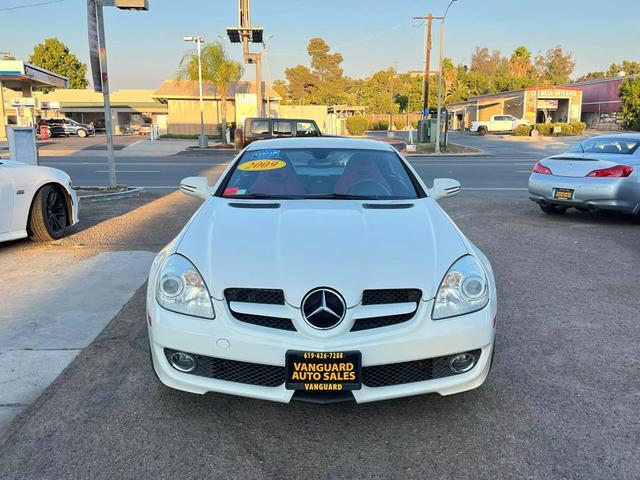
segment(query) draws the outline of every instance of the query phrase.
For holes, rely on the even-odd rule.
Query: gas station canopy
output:
[[[43,87],[68,88],[69,84],[68,78],[45,69],[19,60],[0,60],[0,84],[5,87],[14,90],[22,90],[26,85],[32,88]]]

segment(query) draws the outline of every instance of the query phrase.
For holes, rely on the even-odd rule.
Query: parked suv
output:
[[[315,121],[307,119],[273,118],[247,118],[244,123],[239,146],[243,147],[256,140],[261,140],[275,138],[298,137],[317,137],[322,135]]]
[[[51,119],[41,120],[42,124],[48,125],[53,130],[54,127],[61,127],[67,136],[70,135],[77,135],[82,138],[95,134],[95,129],[92,125],[82,124],[67,118],[63,118],[61,119]]]

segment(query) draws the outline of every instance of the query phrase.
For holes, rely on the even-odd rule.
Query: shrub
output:
[[[348,131],[350,135],[359,136],[363,135],[364,131],[368,128],[369,122],[365,117],[359,116],[351,116],[346,118],[346,126]]]
[[[555,135],[564,136],[569,136],[582,135],[587,127],[585,122],[574,122],[539,123],[535,125],[541,136],[551,136]],[[519,125],[514,132],[514,136],[529,136],[533,126],[523,125]],[[559,134],[554,134],[554,127],[560,127],[561,129]]]
[[[413,129],[417,129],[419,120],[417,119],[413,119],[415,120],[411,120],[411,125]]]
[[[407,125],[406,120],[405,118],[399,117],[394,120],[394,125],[396,129],[401,130],[405,129],[406,125]]]
[[[515,128],[514,132],[514,136],[530,136],[533,127],[529,125],[519,125]]]
[[[553,124],[549,123],[536,123],[536,128],[541,136],[548,136],[552,134]]]
[[[388,130],[389,126],[389,121],[385,119],[381,119],[383,120],[379,120],[379,130]]]

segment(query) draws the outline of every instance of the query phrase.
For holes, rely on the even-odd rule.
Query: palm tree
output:
[[[512,75],[519,78],[526,77],[530,73],[532,66],[531,52],[523,46],[517,47],[512,54],[508,64],[511,71]]]
[[[203,44],[201,51],[202,75],[203,82],[208,82],[214,86],[221,99],[221,139],[222,143],[226,143],[226,114],[227,98],[229,89],[236,85],[242,75],[244,70],[242,64],[231,59],[227,55],[223,44],[219,42]],[[198,80],[198,58],[197,53],[194,49],[185,54],[180,61],[179,68],[177,75],[178,79],[196,81]]]

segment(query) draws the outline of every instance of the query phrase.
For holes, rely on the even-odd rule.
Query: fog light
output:
[[[171,355],[170,360],[171,365],[178,370],[184,372],[190,372],[194,370],[196,366],[196,361],[194,357],[186,353],[180,352],[176,352]]]
[[[476,357],[471,353],[465,353],[459,354],[451,358],[449,362],[449,367],[451,371],[457,374],[466,372],[473,368],[476,362]]]

